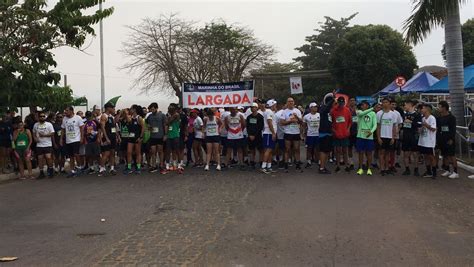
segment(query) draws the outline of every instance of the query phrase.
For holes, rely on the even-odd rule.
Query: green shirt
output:
[[[144,120],[144,127],[145,127],[143,139],[143,143],[146,144],[149,140],[151,136],[151,133],[149,129],[148,125]]]
[[[178,118],[170,123],[170,125],[168,125],[168,138],[172,139],[181,137],[180,136],[180,119]]]
[[[377,120],[375,112],[373,112],[373,107],[368,109],[364,111],[360,110],[357,110],[358,123],[358,127],[357,138],[372,140],[374,139],[373,133],[376,131],[377,127]],[[371,134],[368,138],[367,135],[370,131]]]
[[[20,150],[26,150],[29,144],[29,139],[26,131],[22,131],[24,132],[19,132],[17,138],[15,142],[15,149]]]

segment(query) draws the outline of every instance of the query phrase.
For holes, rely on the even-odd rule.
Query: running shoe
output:
[[[210,167],[209,169],[209,165],[206,165],[204,169],[205,171],[209,171]]]
[[[217,165],[216,169],[217,171],[221,171],[221,165]]]
[[[364,171],[361,167],[359,170],[358,168],[357,175],[362,175]]]
[[[371,169],[369,168],[367,171],[367,175],[370,176],[374,175],[373,174]]]

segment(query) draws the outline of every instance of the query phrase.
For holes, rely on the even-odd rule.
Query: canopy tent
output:
[[[427,72],[419,72],[410,79],[406,83],[401,89],[396,85],[394,81],[386,87],[379,92],[378,95],[398,94],[401,93],[415,93],[422,92],[430,88],[431,86],[439,81],[438,79]]]
[[[469,92],[474,92],[474,65],[470,65],[464,69],[464,89]],[[448,82],[449,75],[448,75],[435,84],[425,91],[423,92],[428,94],[435,93],[442,93],[447,94],[449,93]]]

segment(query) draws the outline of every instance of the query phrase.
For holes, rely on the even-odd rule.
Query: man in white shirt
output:
[[[40,170],[40,174],[37,179],[41,179],[45,178],[44,167],[46,160],[47,166],[47,173],[49,178],[52,178],[54,174],[53,167],[53,161],[52,157],[53,147],[53,143],[52,139],[54,135],[55,131],[53,125],[49,122],[46,121],[46,115],[43,111],[38,113],[39,122],[35,123],[33,129],[33,137],[36,143],[36,154],[38,157],[38,165]]]
[[[384,108],[377,113],[377,121],[378,125],[377,129],[377,133],[379,149],[379,158],[380,162],[381,174],[383,176],[391,173],[389,169],[390,152],[394,150],[395,137],[397,129],[397,123],[398,119],[395,113],[391,110],[391,106],[390,99],[384,98],[382,101],[382,108]]]
[[[424,104],[421,112],[423,116],[422,121],[422,125],[420,129],[420,135],[418,143],[419,147],[419,153],[424,155],[426,167],[426,172],[422,177],[436,179],[436,165],[434,149],[436,144],[436,134],[437,128],[436,119],[432,114],[431,116],[432,108],[430,104]]]
[[[317,104],[313,102],[309,104],[310,112],[303,117],[303,123],[306,134],[307,158],[307,163],[305,169],[311,167],[313,161],[317,164],[319,159],[318,152],[317,153],[319,142],[319,132],[320,118],[320,114],[317,112],[318,108]]]
[[[262,164],[262,172],[267,173],[273,173],[272,164],[272,154],[276,144],[277,136],[277,126],[278,122],[274,112],[276,111],[277,101],[272,99],[267,101],[267,108],[263,114],[264,118],[263,142],[264,154]]]
[[[65,144],[66,152],[70,159],[70,165],[71,173],[67,177],[74,177],[77,175],[76,166],[76,161],[79,162],[80,154],[79,152],[80,146],[84,142],[83,133],[83,129],[84,125],[83,120],[80,116],[74,115],[74,111],[73,107],[69,107],[64,110],[66,115],[63,119],[62,128],[62,136],[65,136]],[[64,139],[61,139],[61,146],[63,145]]]
[[[295,100],[291,97],[287,99],[287,109],[284,110],[280,119],[280,123],[284,128],[285,150],[285,171],[288,172],[288,163],[290,158],[295,159],[296,170],[300,170],[301,171],[300,152],[301,128],[300,127],[302,123],[302,115],[300,110],[295,107]]]

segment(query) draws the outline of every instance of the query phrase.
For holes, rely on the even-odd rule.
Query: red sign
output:
[[[406,79],[402,76],[398,76],[397,78],[396,76],[395,83],[398,87],[403,87],[406,83]]]

